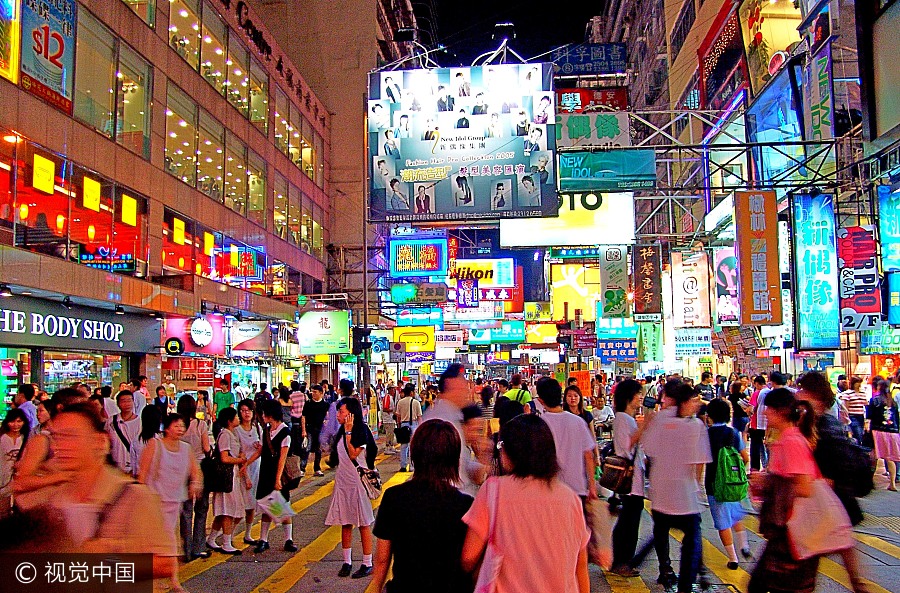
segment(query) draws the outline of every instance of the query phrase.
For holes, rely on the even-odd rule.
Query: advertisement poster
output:
[[[71,115],[73,110],[74,69],[77,1],[73,0],[57,0],[53,2],[26,1],[21,3],[22,43],[21,66],[21,86],[51,105]]]
[[[272,353],[272,332],[270,329],[268,321],[245,321],[233,323],[230,331],[232,353],[248,352],[267,353]]]
[[[439,307],[422,307],[420,308],[404,308],[398,309],[396,316],[396,322],[398,326],[435,326],[439,329],[443,329],[443,309]]]
[[[629,115],[626,111],[620,113],[563,114],[557,116],[557,147],[586,147],[590,146],[611,147],[632,146]]]
[[[738,261],[741,325],[777,325],[782,322],[781,277],[779,269],[777,207],[775,191],[737,191],[734,198],[735,220],[743,222],[736,226],[735,248]]]
[[[636,246],[633,252],[634,300],[634,313],[635,321],[661,321],[662,315],[661,266],[660,246],[655,244],[650,245],[645,244]]]
[[[391,238],[388,242],[390,276],[396,278],[446,275],[448,271],[448,243],[446,238]]]
[[[526,323],[526,343],[531,344],[557,344],[558,329],[555,323]]]
[[[707,328],[679,328],[675,330],[675,354],[676,358],[680,358],[698,356],[709,356],[713,355],[711,329]]]
[[[631,317],[626,318],[613,318],[609,319],[599,318],[595,319],[595,333],[599,339],[609,339],[624,338],[637,339],[638,335],[638,324],[635,323]]]
[[[597,344],[596,353],[602,364],[609,364],[615,361],[622,362],[634,362],[638,360],[638,349],[636,340],[630,339],[620,339],[618,340],[600,340]]]
[[[614,111],[627,111],[629,104],[627,87],[614,87],[599,89],[571,88],[556,88],[558,113],[580,113],[587,110],[593,110],[599,108]]]
[[[596,317],[613,318],[629,316],[629,304],[627,296],[629,281],[627,270],[627,247],[621,246],[605,246],[601,248],[600,265],[600,271],[602,291],[602,297]]]
[[[888,323],[893,326],[900,325],[900,273],[895,272],[887,273],[888,293]]]
[[[686,252],[673,251],[671,255],[672,273],[673,307],[672,311],[674,327],[679,328],[702,327],[710,327],[711,323],[709,300],[709,265],[706,251]]]
[[[648,189],[655,189],[657,181],[655,149],[613,149],[600,152],[585,152],[579,151],[559,153],[559,183],[561,191],[614,191]]]
[[[839,283],[838,287],[841,315],[841,331],[858,331],[881,328],[882,322],[882,309],[880,279],[877,263],[877,250],[873,225],[841,228],[837,230],[838,264]]]
[[[834,89],[832,73],[831,41],[824,44],[815,55],[808,59],[807,65],[803,70],[803,96],[806,104],[804,111],[806,136],[808,140],[817,141],[827,141],[834,138]],[[833,172],[836,166],[834,153],[828,150],[827,154],[812,159],[809,164],[814,170],[818,170],[820,174],[827,175]]]
[[[734,247],[724,247],[715,250],[715,264],[714,273],[716,304],[715,308],[717,324],[721,326],[734,326],[739,325],[740,315],[738,292],[737,260]]]
[[[18,77],[20,48],[19,37],[20,33],[19,10],[19,0],[0,0],[0,76],[16,84]]]
[[[877,190],[879,208],[878,213],[879,235],[881,246],[881,255],[883,271],[888,272],[900,271],[900,191],[892,193],[890,185],[878,185]]]
[[[859,353],[867,355],[887,355],[900,354],[900,328],[894,328],[884,323],[879,329],[865,330],[861,331],[859,335]]]
[[[473,67],[379,72],[370,75],[367,107],[369,158],[371,175],[369,219],[374,222],[423,222],[552,216],[556,203],[556,173],[555,168],[556,130],[555,102],[550,64],[508,64]]]
[[[662,325],[657,323],[639,323],[637,326],[637,338],[638,360],[646,362],[651,361],[664,361],[663,344],[663,336]]]
[[[351,354],[350,333],[350,311],[308,311],[301,316],[297,325],[297,334],[301,355],[332,354]]]
[[[829,194],[795,194],[792,201],[792,227],[795,231],[792,236],[793,242],[795,289],[796,293],[795,308],[796,339],[795,346],[797,350],[832,350],[840,348],[841,321],[837,285],[837,260],[833,196]]]
[[[595,262],[590,264],[552,264],[550,268],[551,286],[551,307],[554,320],[575,320],[576,310],[581,310],[584,321],[591,321],[595,319],[597,304],[602,302],[602,293],[601,276],[599,265]]]
[[[525,321],[510,321],[504,320],[499,328],[469,329],[468,345],[500,344],[520,344],[526,341]]]

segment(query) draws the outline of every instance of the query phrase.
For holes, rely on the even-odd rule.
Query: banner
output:
[[[308,311],[301,316],[297,325],[297,335],[300,347],[300,353],[304,355],[329,354],[349,354],[351,350],[350,329],[350,311]]]
[[[887,273],[888,293],[888,303],[887,310],[888,324],[893,326],[900,325],[900,273],[896,272]]]
[[[837,290],[837,261],[833,196],[829,194],[795,194],[792,201],[792,215],[795,292],[795,349],[800,350],[832,350],[840,348],[840,311]]]
[[[504,247],[586,246],[595,245],[601,240],[607,244],[633,244],[635,236],[634,200],[632,192],[612,193],[573,192],[560,194],[555,217],[500,221],[500,244]]]
[[[76,0],[56,0],[52,2],[38,2],[26,1],[21,3],[22,42],[21,69],[21,87],[71,116],[73,105],[76,15],[78,6]],[[98,96],[95,101],[104,101]]]
[[[879,236],[881,247],[882,268],[884,272],[893,272],[900,271],[900,191],[892,193],[890,185],[878,185],[877,190],[879,207],[878,212]]]
[[[525,342],[526,331],[524,321],[503,321],[500,328],[484,329],[469,329],[468,345],[498,344],[520,344]]]
[[[636,340],[630,339],[618,340],[602,340],[597,343],[596,354],[602,364],[609,364],[614,361],[623,362],[633,362],[638,360],[637,345]]]
[[[637,338],[638,360],[643,362],[656,361],[662,362],[664,360],[663,345],[663,337],[662,324],[656,323],[639,323],[637,326]]]
[[[712,347],[712,340],[711,329],[707,328],[681,328],[675,330],[675,354],[676,358],[680,358],[698,356],[711,356],[713,352]]]
[[[634,313],[635,321],[662,321],[661,265],[660,246],[643,244],[635,246],[632,259],[634,268],[633,272],[634,280]]]
[[[721,326],[730,326],[739,325],[740,315],[738,292],[738,282],[737,261],[734,247],[723,247],[715,250],[715,266],[714,273],[716,296],[716,304],[715,308],[717,324]]]
[[[396,322],[398,326],[434,326],[438,329],[442,329],[444,320],[443,315],[443,309],[439,307],[424,307],[422,308],[404,308],[398,309],[396,316]]]
[[[630,130],[629,112],[606,112],[587,114],[565,114],[557,115],[557,147],[602,147],[611,148],[631,146],[632,142]]]
[[[629,304],[627,296],[629,280],[627,270],[627,247],[621,246],[602,246],[600,250],[600,271],[602,291],[602,298],[598,305],[598,309],[596,313],[596,318],[609,318],[626,317],[629,313]]]
[[[877,266],[876,244],[873,225],[839,228],[837,234],[839,283],[838,288],[840,303],[841,327],[842,331],[860,331],[880,328],[882,324],[882,311],[880,277]]]
[[[859,335],[859,353],[866,355],[885,355],[900,354],[900,329],[893,328],[884,323],[881,328],[861,331]]]
[[[561,191],[613,191],[651,189],[655,188],[657,180],[656,169],[656,152],[652,149],[613,149],[600,152],[567,152],[559,154],[559,186]]]
[[[781,282],[778,252],[777,198],[774,191],[737,191],[734,198],[736,229],[736,250],[739,276],[741,325],[779,325],[782,321]]]
[[[673,301],[673,322],[675,328],[700,327],[710,327],[711,321],[709,302],[709,266],[706,251],[688,252],[672,251],[671,258]]]
[[[540,64],[506,64],[473,67],[422,69],[370,73],[367,109],[370,186],[369,219],[374,222],[423,222],[551,216],[556,204],[556,120],[550,63]]]
[[[804,127],[808,141],[827,141],[834,138],[834,91],[831,53],[832,45],[828,40],[813,56],[811,51],[806,66],[803,70]],[[824,175],[829,175],[835,171],[836,161],[833,151],[825,151],[825,154],[811,158],[809,164],[810,169]]]

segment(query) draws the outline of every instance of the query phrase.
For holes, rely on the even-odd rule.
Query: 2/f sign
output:
[[[64,69],[62,58],[65,53],[66,45],[64,37],[58,31],[52,31],[48,25],[44,25],[32,32],[33,45],[32,48],[34,53],[42,57],[55,67],[61,70]]]

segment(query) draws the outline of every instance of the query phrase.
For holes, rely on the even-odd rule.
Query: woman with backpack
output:
[[[728,557],[727,568],[733,570],[739,568],[738,559],[734,544],[736,539],[742,556],[748,560],[752,558],[747,535],[742,520],[746,513],[741,503],[747,497],[748,485],[745,467],[749,460],[749,454],[740,433],[735,429],[728,425],[731,417],[731,407],[728,402],[720,399],[713,399],[707,406],[707,415],[712,423],[708,431],[713,462],[706,465],[705,480],[705,487],[713,522]]]

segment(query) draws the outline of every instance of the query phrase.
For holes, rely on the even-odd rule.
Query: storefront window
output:
[[[315,171],[313,163],[314,159],[314,149],[313,142],[314,132],[310,123],[306,118],[302,118],[301,154],[302,164],[302,170],[311,180],[315,180]]]
[[[229,133],[227,141],[224,184],[225,194],[225,205],[241,215],[246,215],[247,183],[246,160],[246,146],[235,137]]]
[[[300,168],[302,163],[301,148],[301,135],[303,118],[298,107],[291,103],[289,109],[290,115],[288,129],[289,133],[288,140],[288,155],[292,162]]]
[[[154,28],[155,22],[155,16],[156,0],[123,0],[129,8],[150,26]]]
[[[163,223],[163,240],[162,263],[164,275],[178,275],[191,274],[194,269],[194,222],[174,211],[165,208]]]
[[[12,224],[14,219],[14,198],[12,184],[12,167],[16,159],[16,146],[23,144],[18,141],[10,142],[3,140],[0,144],[0,227],[5,228],[12,228]]]
[[[113,259],[124,263],[129,261],[133,264],[129,270],[127,266],[117,271],[125,273],[131,272],[138,277],[143,277],[147,275],[148,267],[149,245],[147,240],[148,224],[148,202],[145,198],[129,190],[120,188],[117,192],[116,201],[113,238],[111,251]]]
[[[197,106],[189,97],[169,82],[167,91],[165,168],[168,173],[193,186],[196,178]]]
[[[248,194],[248,209],[247,214],[248,218],[266,228],[266,204],[267,200],[266,185],[266,164],[264,159],[250,149],[249,154],[247,172]]]
[[[323,260],[324,237],[323,232],[324,210],[320,207],[315,205],[313,213],[313,235],[312,239],[313,245],[313,255],[319,259]]]
[[[200,71],[201,75],[214,86],[219,93],[225,94],[226,88],[226,26],[213,9],[206,5],[202,17],[202,24],[201,64]]]
[[[197,161],[198,169],[197,188],[215,200],[222,202],[223,165],[224,161],[224,126],[207,113],[201,110],[197,151]]]
[[[78,36],[76,46],[76,59],[78,66],[75,79],[74,104],[74,116],[110,137],[114,137],[114,117],[116,58],[116,37],[85,9],[78,12]]]
[[[290,186],[289,204],[288,229],[289,241],[294,244],[300,244],[301,238],[300,216],[302,200],[302,194],[298,187],[291,184]]]
[[[288,120],[290,116],[290,104],[286,95],[280,88],[275,87],[275,141],[276,145],[281,152],[288,155],[289,129],[289,125]]]
[[[280,174],[275,174],[274,189],[275,196],[273,217],[275,234],[282,239],[287,240],[287,235],[289,208],[288,193],[288,183]]]
[[[312,201],[307,195],[303,201],[302,215],[301,238],[300,244],[302,249],[308,253],[311,253],[312,233],[312,210],[313,206]]]
[[[249,53],[242,43],[237,39],[237,35],[232,32],[229,34],[228,57],[226,64],[226,79],[225,84],[227,88],[226,97],[230,103],[242,113],[245,117],[249,117],[249,78],[250,74]]]
[[[69,229],[70,253],[77,256],[78,261],[90,267],[107,270],[114,270],[115,266],[111,251],[113,228],[113,209],[114,187],[112,182],[98,177],[82,169],[75,167],[73,173],[71,187],[73,191],[70,201],[70,222]]]
[[[314,181],[318,187],[323,187],[324,177],[324,142],[322,136],[317,133],[315,134],[314,155],[315,177]]]
[[[198,0],[169,0],[170,4],[169,21],[169,45],[196,70],[199,66],[200,52],[200,10]]]
[[[91,389],[105,385],[116,385],[129,380],[128,373],[127,357],[119,355],[107,355],[96,353],[58,352],[44,351],[44,390],[51,393],[77,382],[86,383]]]
[[[47,255],[64,258],[77,259],[77,253],[69,253],[67,238],[69,219],[70,178],[71,174],[68,163],[54,155],[34,150],[23,150],[21,144],[16,183],[16,215],[15,246]]]
[[[269,88],[268,81],[268,76],[264,68],[256,59],[251,57],[249,84],[249,116],[251,123],[265,135],[267,135],[268,127],[268,92]]]
[[[221,235],[208,228],[197,224],[197,235],[195,241],[195,251],[196,255],[195,274],[218,281],[220,280],[220,274],[216,271],[215,260],[216,253],[221,249]]]
[[[150,104],[152,73],[150,65],[134,51],[122,43],[120,47],[118,76],[119,82],[119,92],[117,102],[117,112],[118,124],[117,141],[137,153],[148,159],[150,151]]]

